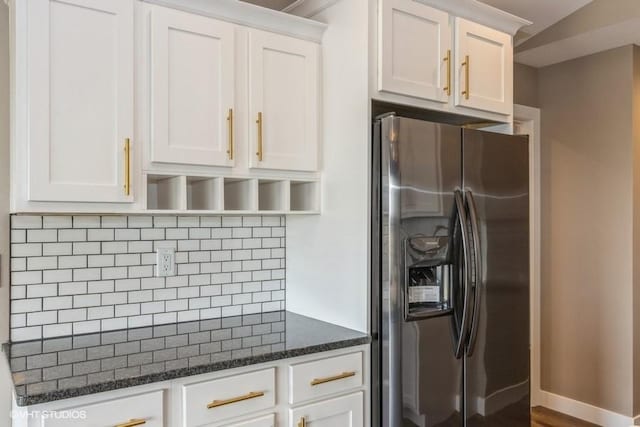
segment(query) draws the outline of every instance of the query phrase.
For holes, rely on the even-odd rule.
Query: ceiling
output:
[[[481,2],[505,11],[533,22],[533,24],[521,30],[522,34],[517,38],[517,42],[522,42],[527,38],[538,33],[591,2],[591,0],[485,0],[478,0]]]

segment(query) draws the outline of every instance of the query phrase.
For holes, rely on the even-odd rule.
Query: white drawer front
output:
[[[275,406],[275,368],[213,380],[190,384],[183,386],[183,427],[195,427],[217,423],[229,418],[238,417],[250,413],[270,408]]]
[[[269,415],[256,418],[249,420],[234,422],[228,423],[230,424],[225,424],[220,427],[276,427],[275,420],[275,414],[269,414]]]
[[[155,392],[125,397],[83,406],[73,407],[57,411],[57,416],[43,417],[42,423],[43,427],[107,427],[126,425],[135,425],[136,420],[140,421],[139,427],[164,427],[163,414],[163,390]],[[63,411],[67,411],[72,417],[65,417]]]
[[[363,382],[362,369],[363,369],[362,352],[354,353],[290,366],[290,379],[289,402],[293,404],[315,398],[338,393],[351,389],[362,386]]]
[[[345,396],[326,400],[300,407],[294,408],[289,410],[289,427],[301,427],[305,426],[314,427],[364,427],[364,413],[363,392],[358,392]]]

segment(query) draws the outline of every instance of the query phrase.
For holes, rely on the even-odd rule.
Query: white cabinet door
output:
[[[452,91],[451,83],[452,57],[451,28],[448,14],[413,0],[381,0],[380,9],[378,90],[446,103]]]
[[[154,7],[151,12],[151,79],[152,85],[151,116],[152,124],[151,147],[151,161],[160,162],[217,166],[233,166],[232,128],[233,122],[235,67],[234,25],[205,17],[160,7]]]
[[[33,201],[91,202],[132,202],[134,198],[125,191],[125,140],[133,137],[133,2],[129,0],[64,0],[29,0],[28,5],[28,96],[27,105],[29,125],[28,150],[29,171],[28,198]]]
[[[508,115],[512,113],[513,89],[513,54],[512,39],[510,35],[461,18],[456,18],[455,24],[456,30],[456,62],[457,66],[456,79],[456,105]]]
[[[290,414],[289,427],[298,427],[302,425],[309,427],[363,427],[363,393],[359,392],[353,394],[320,402],[289,410]]]
[[[250,135],[250,167],[255,168],[308,171],[317,171],[318,149],[319,79],[319,46],[315,43],[257,30],[250,30],[249,67]]]

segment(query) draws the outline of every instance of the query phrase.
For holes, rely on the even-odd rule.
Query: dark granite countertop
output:
[[[289,312],[274,312],[139,328],[7,344],[2,347],[9,359],[18,406],[25,406],[183,377],[369,343],[369,335]]]

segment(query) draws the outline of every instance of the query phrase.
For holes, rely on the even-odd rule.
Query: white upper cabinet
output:
[[[377,92],[374,96],[380,100],[462,115],[481,117],[498,121],[509,121],[513,110],[513,53],[512,34],[529,22],[498,11],[479,2],[423,0],[379,0],[377,28],[378,52]],[[459,16],[472,16],[501,30],[464,19]]]
[[[134,201],[129,186],[131,174],[131,155],[124,150],[129,139],[133,145],[133,90],[134,68],[133,2],[129,0],[30,0],[26,6],[26,29],[28,74],[26,78],[26,98],[16,100],[16,105],[26,107],[27,138],[18,143],[27,143],[26,154],[28,169],[27,199],[33,201],[92,202],[108,202],[125,203]]]
[[[475,109],[504,114],[510,114],[512,110],[513,49],[511,36],[476,23],[460,18],[455,19],[456,38],[456,47],[455,51],[456,63],[459,67],[456,76],[456,105]]]
[[[378,90],[396,93],[443,103],[448,103],[451,90],[451,54],[452,44],[449,14],[412,0],[386,0],[381,3],[380,16],[380,28]]]
[[[297,171],[316,171],[318,167],[319,61],[319,44],[259,30],[250,30],[249,35],[249,148],[249,164],[251,168],[273,169]]]
[[[197,15],[155,6],[151,11],[151,138],[151,162],[157,162],[212,166],[234,166],[233,130],[234,120],[235,43],[234,38],[235,26],[229,23]]]

